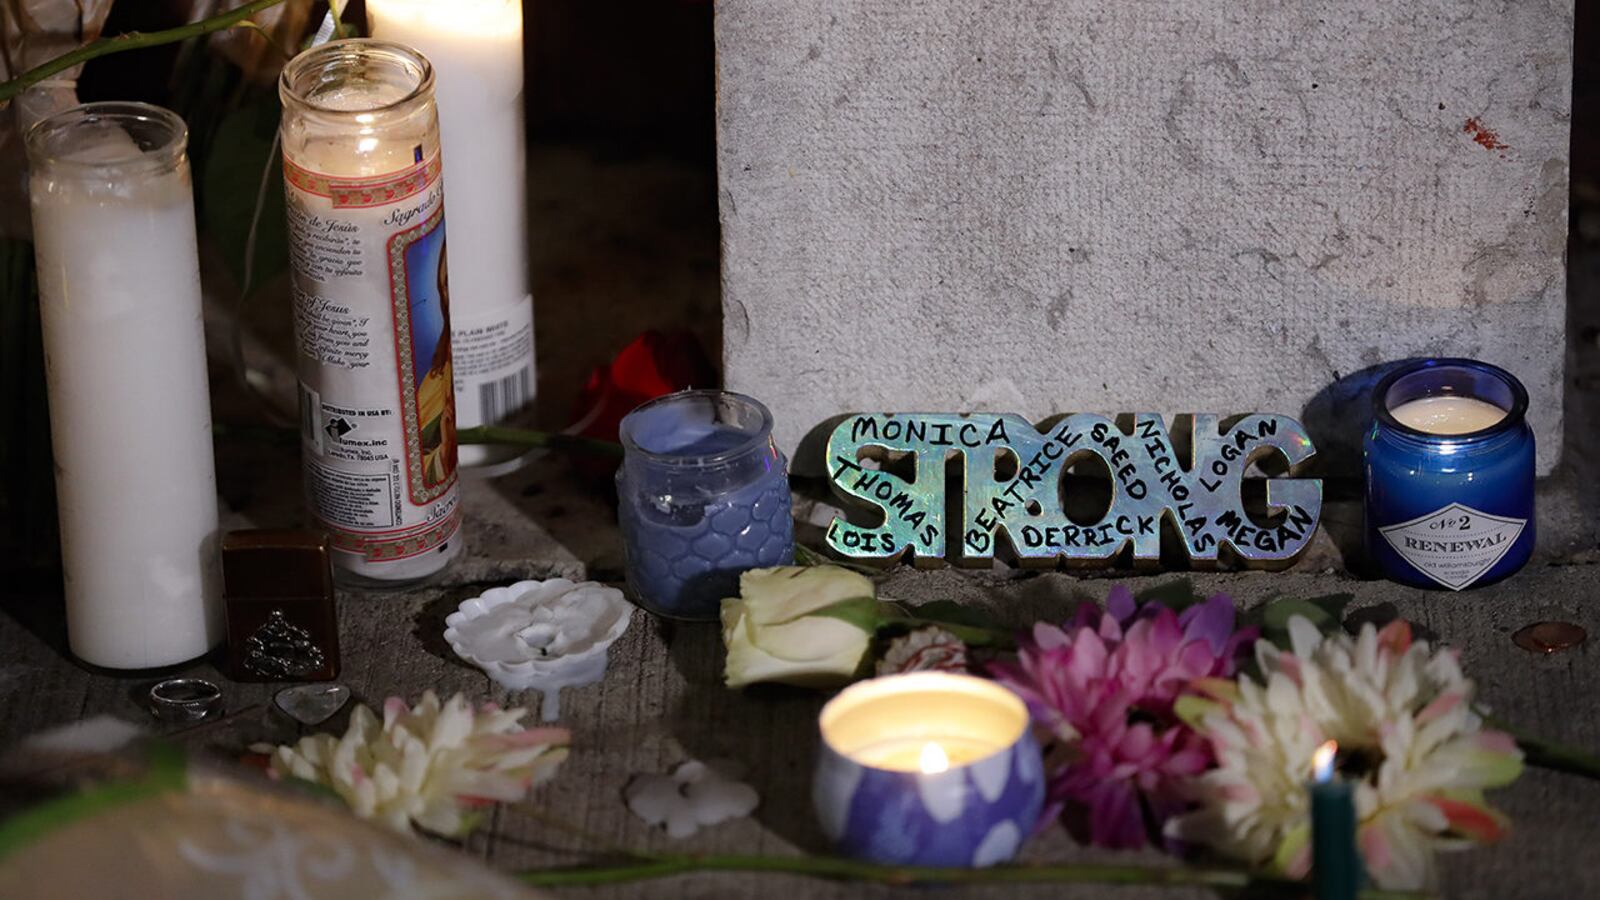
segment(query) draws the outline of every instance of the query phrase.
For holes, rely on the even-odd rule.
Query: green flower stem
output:
[[[243,6],[191,24],[155,32],[131,32],[98,40],[51,60],[0,84],[0,103],[5,103],[30,87],[61,72],[99,57],[122,51],[159,46],[226,29],[262,11],[284,2],[284,0],[255,0]]]
[[[0,822],[0,859],[21,851],[50,833],[88,818],[164,794],[184,789],[187,782],[186,761],[181,752],[171,746],[158,744],[151,748],[147,772],[135,780],[110,782],[89,787],[79,792],[66,794],[25,810]]]
[[[796,565],[808,567],[833,566],[856,572],[869,578],[880,579],[889,574],[885,567],[876,567],[846,559],[834,559],[797,542],[794,548]]]
[[[1305,883],[1226,868],[1173,867],[1091,864],[999,866],[985,869],[890,866],[829,857],[785,857],[710,855],[706,856],[668,856],[640,862],[533,870],[518,876],[527,884],[542,887],[592,886],[633,882],[696,873],[727,872],[787,874],[900,886],[920,884],[1055,884],[1076,883],[1119,885],[1193,886],[1271,891],[1280,896],[1304,896],[1309,887]],[[1430,895],[1398,891],[1364,890],[1358,895],[1366,900],[1409,900]]]
[[[1559,772],[1600,780],[1600,756],[1590,752],[1530,735],[1502,720],[1485,715],[1485,723],[1512,736],[1523,753],[1527,764]]]
[[[560,433],[538,431],[497,425],[481,425],[457,430],[457,441],[461,444],[497,444],[582,451],[599,456],[620,457],[623,453],[622,445],[614,442]]]
[[[1015,634],[1012,630],[958,623],[932,618],[927,618],[910,615],[903,619],[894,620],[893,624],[903,625],[913,630],[926,627],[935,627],[945,630],[969,646],[993,648],[999,650],[1014,650],[1016,646]]]

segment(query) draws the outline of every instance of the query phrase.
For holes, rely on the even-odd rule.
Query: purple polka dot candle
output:
[[[823,829],[844,855],[884,864],[981,868],[1012,859],[1034,828],[1043,805],[1045,786],[1040,750],[1031,733],[1027,708],[1015,694],[993,681],[953,673],[923,672],[867,680],[847,688],[826,705],[819,719],[823,746],[814,781],[813,800]]]

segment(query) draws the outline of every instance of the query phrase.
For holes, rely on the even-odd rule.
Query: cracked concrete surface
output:
[[[1573,4],[1448,0],[1379,5],[1354,0],[1244,8],[1190,0],[1156,6],[1088,0],[971,5],[942,0],[718,4],[719,139],[727,384],[768,402],[787,450],[830,415],[852,409],[1017,411],[1037,420],[1064,411],[1298,412],[1317,438],[1331,474],[1352,474],[1361,393],[1382,363],[1417,355],[1473,355],[1508,367],[1529,386],[1543,474],[1553,471],[1561,448],[1567,172]]]

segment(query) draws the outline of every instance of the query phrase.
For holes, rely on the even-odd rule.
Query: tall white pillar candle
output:
[[[70,648],[83,661],[108,668],[135,669],[175,664],[206,653],[222,637],[216,491],[192,193],[183,120],[168,111],[144,104],[97,102],[65,111],[42,121],[27,134],[31,198],[58,500]]]
[[[520,0],[367,0],[372,36],[413,46],[426,55],[435,68],[445,181],[449,185],[448,216],[452,237],[452,329],[458,426],[464,428],[502,420],[532,400],[535,380],[532,299],[528,284],[528,224],[526,210],[526,155],[523,103],[522,15]],[[462,466],[493,464],[505,460],[481,445],[460,447]]]

